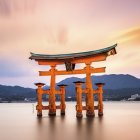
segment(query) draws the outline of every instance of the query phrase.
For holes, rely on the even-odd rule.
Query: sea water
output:
[[[140,140],[140,102],[104,102],[104,116],[100,118],[97,111],[95,111],[95,118],[86,118],[85,111],[83,111],[83,119],[77,119],[76,116],[75,106],[75,102],[67,102],[66,115],[62,117],[60,115],[60,110],[57,110],[57,114],[56,117],[49,117],[47,110],[43,111],[43,118],[37,118],[35,109],[36,103],[4,103],[0,104],[0,140]]]

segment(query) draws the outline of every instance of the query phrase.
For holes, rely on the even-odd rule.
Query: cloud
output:
[[[116,40],[117,42],[122,44],[123,43],[124,44],[125,43],[129,44],[127,43],[131,44],[129,43],[138,44],[140,45],[140,26],[136,27],[135,27],[125,30],[124,30],[115,34],[115,37],[113,37],[113,40]]]
[[[11,16],[15,14],[24,13],[24,14],[27,13],[32,13],[36,8],[38,0],[21,0],[23,1],[15,0],[0,0],[0,15],[7,17],[8,15],[8,17]]]
[[[38,77],[38,71],[41,69],[36,62],[28,60],[30,53],[28,52],[51,54],[62,53],[66,53],[86,51],[99,49],[104,47],[109,46],[117,42],[119,43],[118,47],[116,48],[118,53],[113,57],[109,57],[107,61],[105,61],[107,64],[107,72],[111,73],[114,72],[119,73],[126,72],[135,73],[139,68],[138,64],[139,60],[140,49],[138,48],[140,43],[140,26],[130,29],[128,28],[139,23],[139,12],[140,14],[139,1],[137,0],[131,1],[125,1],[119,0],[114,2],[110,0],[101,1],[97,0],[58,0],[0,0],[0,70],[0,78],[1,82],[3,81],[15,84],[15,82],[19,81],[24,84],[29,85],[29,80],[31,84],[36,81],[35,77],[42,79],[43,77]],[[115,35],[109,41],[107,37],[113,32]],[[129,71],[129,67],[134,67],[134,70]],[[49,81],[45,76],[45,80]],[[135,47],[137,49],[132,49]]]
[[[21,63],[15,60],[16,61],[12,60],[8,59],[9,60],[4,59],[0,59],[0,77],[20,77],[27,76],[31,74],[30,71],[31,70],[27,68],[29,67],[23,67],[25,66]]]

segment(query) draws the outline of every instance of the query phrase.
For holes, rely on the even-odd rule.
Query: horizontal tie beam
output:
[[[55,73],[57,75],[68,75],[71,74],[69,75],[74,74],[86,74],[86,69],[82,69],[80,70],[79,68],[78,70],[68,71],[63,70],[61,71],[56,70]],[[103,67],[99,68],[92,68],[90,69],[90,73],[100,73],[105,72],[105,68],[107,67]],[[47,76],[51,75],[51,72],[49,71],[39,71],[39,75],[42,76]]]
[[[82,110],[87,110],[87,106],[82,106]],[[97,110],[98,110],[98,106],[94,106],[94,109]]]

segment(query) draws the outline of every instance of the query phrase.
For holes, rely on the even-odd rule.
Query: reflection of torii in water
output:
[[[86,74],[86,88],[82,90],[82,83],[84,82],[78,81],[74,82],[76,85],[76,94],[77,106],[76,104],[77,117],[82,117],[82,110],[86,110],[86,113],[87,117],[92,117],[95,115],[94,112],[95,109],[98,109],[98,115],[101,116],[103,115],[102,92],[103,94],[102,86],[105,84],[101,83],[96,83],[97,87],[98,85],[98,89],[94,90],[92,86],[91,73],[96,73],[105,72],[105,67],[97,68],[92,67],[91,64],[92,62],[105,61],[108,56],[116,54],[116,49],[114,48],[118,45],[116,44],[112,46],[107,48],[106,48],[94,51],[85,52],[79,53],[63,54],[55,55],[37,54],[31,53],[30,59],[33,59],[38,62],[39,65],[50,65],[51,69],[48,71],[39,71],[39,75],[42,76],[51,76],[50,86],[50,90],[43,90],[42,87],[46,84],[40,83],[36,83],[36,86],[38,86],[37,92],[38,96],[38,104],[37,106],[38,116],[42,116],[42,110],[48,109],[49,111],[49,115],[56,115],[56,109],[61,109],[61,115],[65,114],[65,86],[67,85],[58,85],[60,88],[60,90],[56,90],[55,87],[55,79],[56,75],[80,74]],[[49,105],[47,106],[43,106],[42,103],[42,94],[49,94]],[[56,106],[55,101],[55,94],[60,94],[61,100],[60,98],[61,102],[60,106]],[[81,69],[76,69],[75,71],[75,65],[78,63],[85,63],[85,68]],[[60,64],[65,64],[66,68],[66,70],[62,70],[58,71],[56,68],[56,65],[62,65]],[[82,107],[82,93],[86,93],[86,105]],[[94,98],[93,94],[98,94],[98,106],[94,106]]]

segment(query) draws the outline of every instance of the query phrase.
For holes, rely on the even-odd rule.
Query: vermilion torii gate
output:
[[[103,91],[102,86],[105,84],[101,83],[96,83],[97,87],[98,85],[98,89],[94,90],[92,86],[91,74],[94,73],[98,73],[105,72],[105,67],[97,68],[95,68],[91,66],[92,62],[94,62],[105,61],[108,56],[117,54],[116,53],[116,49],[117,44],[114,45],[110,47],[98,50],[86,52],[79,53],[63,54],[53,55],[41,54],[37,54],[31,53],[31,55],[29,59],[32,59],[38,62],[39,65],[50,65],[51,69],[48,71],[39,71],[39,75],[42,76],[51,76],[50,85],[50,89],[48,90],[43,90],[42,86],[46,85],[42,83],[36,83],[37,89],[38,99],[38,103],[36,108],[38,112],[37,113],[38,116],[42,116],[42,110],[44,110],[48,109],[49,111],[49,115],[56,115],[56,109],[61,109],[61,115],[64,115],[66,106],[65,103],[65,86],[67,85],[58,85],[60,88],[60,90],[56,90],[55,87],[55,79],[56,75],[80,74],[86,74],[86,80],[85,85],[86,83],[86,88],[82,90],[82,86],[83,82],[79,81],[74,82],[76,86],[76,98],[77,102],[76,109],[77,113],[76,116],[78,117],[82,117],[82,110],[86,110],[86,113],[87,117],[92,117],[95,115],[94,112],[95,109],[98,109],[98,115],[101,116],[103,115],[103,108],[102,97]],[[43,106],[42,103],[42,94],[49,94],[49,105],[47,106]],[[60,97],[61,102],[60,106],[56,106],[55,101],[55,94],[60,94],[61,99]],[[82,69],[75,69],[75,65],[78,63],[85,63],[86,66]],[[82,107],[82,93],[86,94],[86,105]],[[94,106],[94,98],[93,94],[97,94],[98,96],[98,106]],[[56,67],[58,65],[63,65],[61,64],[65,64],[66,68],[66,70],[57,70]]]

